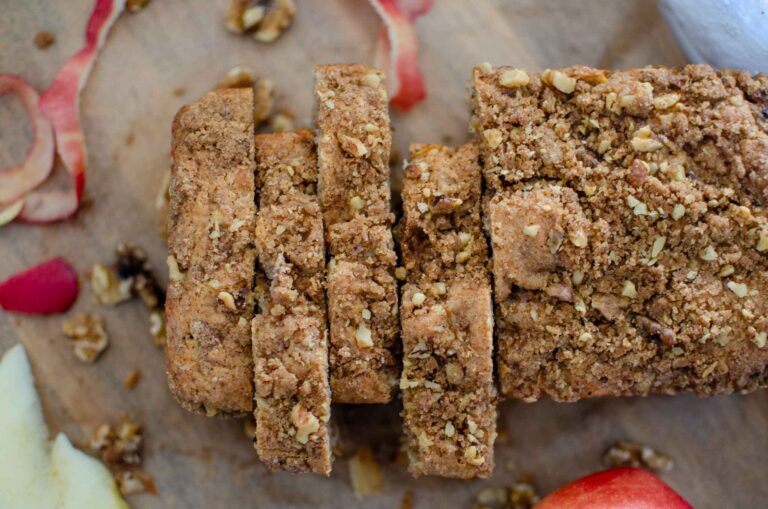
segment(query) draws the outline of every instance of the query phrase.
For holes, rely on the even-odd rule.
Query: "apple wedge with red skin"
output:
[[[693,509],[693,507],[663,481],[648,471],[637,468],[615,468],[589,475],[563,486],[542,500],[534,509]]]

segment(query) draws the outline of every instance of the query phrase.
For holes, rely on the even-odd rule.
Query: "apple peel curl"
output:
[[[19,76],[10,74],[0,74],[0,95],[12,93],[18,96],[24,106],[32,127],[34,141],[24,160],[21,164],[10,168],[0,169],[0,205],[10,205],[7,209],[46,179],[50,174],[53,167],[54,155],[54,139],[52,126],[50,121],[42,112],[38,106],[40,97],[37,91]]]
[[[99,50],[103,45],[109,30],[125,7],[125,0],[97,0],[86,27],[84,48],[66,61],[55,77],[51,86],[42,96],[39,103],[42,113],[49,118],[52,124],[56,142],[56,152],[67,170],[73,183],[73,188],[64,191],[58,190],[34,191],[28,195],[25,205],[18,219],[34,223],[47,223],[65,219],[76,213],[83,196],[87,165],[86,147],[80,119],[79,104],[80,92],[87,81]]]
[[[418,62],[418,40],[413,23],[416,18],[428,12],[432,5],[433,0],[370,0],[371,4],[382,20],[384,24],[380,30],[376,56],[376,66],[386,70],[388,79],[388,89],[393,106],[407,111],[427,96],[424,81]]]

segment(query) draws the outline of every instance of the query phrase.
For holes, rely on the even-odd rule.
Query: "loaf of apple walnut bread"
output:
[[[690,390],[702,395],[752,390],[768,383],[767,311],[768,265],[768,78],[699,66],[671,69],[650,67],[618,72],[579,67],[540,73],[483,64],[474,69],[472,125],[481,143],[486,187],[484,214],[492,245],[498,343],[498,370],[502,395],[532,401],[544,396],[563,401],[606,395],[670,394]]]

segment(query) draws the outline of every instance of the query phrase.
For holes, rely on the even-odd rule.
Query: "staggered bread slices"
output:
[[[332,403],[387,403],[401,391],[410,471],[415,475],[486,477],[492,472],[497,398],[493,361],[495,351],[501,396],[533,401],[543,396],[570,401],[588,397],[693,391],[703,395],[753,390],[768,385],[767,311],[768,265],[768,78],[698,66],[610,72],[581,67],[538,73],[481,64],[474,69],[472,126],[478,141],[457,148],[412,144],[403,180],[403,216],[395,229],[390,203],[389,172],[391,134],[382,72],[362,65],[322,65],[315,72],[318,130],[254,135],[250,89],[217,90],[181,110],[175,119],[170,213],[167,369],[171,391],[185,408],[210,415],[256,414],[258,456],[272,469],[329,474],[332,460],[329,427]]]

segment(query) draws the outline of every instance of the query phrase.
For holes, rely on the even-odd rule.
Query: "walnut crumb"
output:
[[[671,470],[673,466],[673,461],[669,456],[658,451],[648,446],[629,441],[619,441],[610,447],[603,456],[603,463],[609,467],[628,467],[645,468],[653,471],[657,473],[662,473]]]
[[[54,34],[48,31],[41,31],[36,34],[34,39],[34,43],[38,49],[45,49],[51,46],[55,42],[55,38]]]
[[[129,390],[133,390],[138,382],[140,378],[140,370],[133,370],[129,372],[123,380],[123,384],[125,388]]]
[[[146,7],[150,0],[126,0],[126,8],[130,13],[134,14],[139,12]]]
[[[296,12],[294,0],[232,0],[226,14],[225,21],[226,28],[236,34],[251,33],[256,40],[268,43],[275,41],[291,24]]]
[[[152,493],[156,493],[153,481],[142,469],[143,440],[142,429],[140,425],[126,419],[115,428],[108,424],[101,424],[94,432],[90,441],[90,446],[95,452],[100,452],[102,460],[115,477],[121,494],[127,495],[146,491]]]
[[[88,363],[92,363],[96,361],[101,354],[109,346],[109,339],[100,316],[92,314],[79,314],[63,322],[62,327],[63,333],[71,339],[75,355],[82,361]]]
[[[363,446],[358,449],[353,456],[351,456],[349,462],[350,478],[353,489],[357,498],[361,498],[379,493],[382,487],[382,478],[380,466],[369,447]]]

